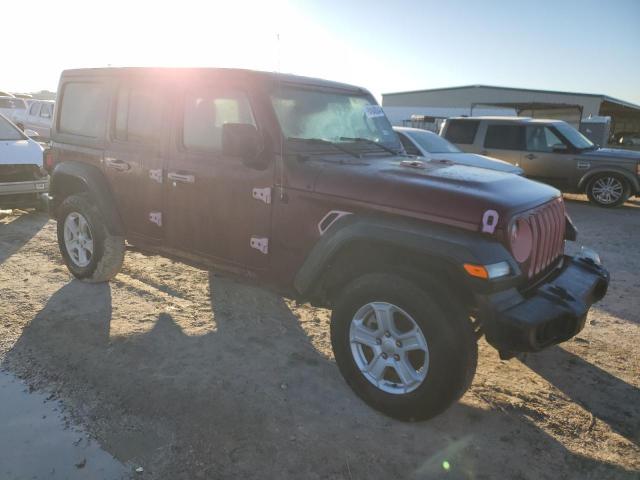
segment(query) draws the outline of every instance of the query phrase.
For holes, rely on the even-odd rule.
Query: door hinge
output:
[[[157,225],[161,227],[162,225],[162,213],[160,212],[150,212],[149,215],[149,220]]]
[[[259,250],[260,252],[264,254],[268,254],[268,245],[269,241],[268,238],[262,237],[251,237],[250,242],[250,247]]]
[[[267,204],[271,204],[271,189],[270,187],[267,187],[263,188],[254,188],[252,191],[252,197],[257,200],[261,201]]]
[[[158,183],[162,184],[163,182],[163,170],[161,169],[152,169],[150,170],[149,171],[149,176],[150,178]]]

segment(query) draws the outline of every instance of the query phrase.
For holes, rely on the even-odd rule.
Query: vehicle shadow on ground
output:
[[[46,215],[36,213],[30,214],[25,212],[17,216],[11,215],[4,218],[0,217],[0,242],[3,246],[0,250],[0,265],[4,262],[19,250],[37,234],[48,221]]]
[[[546,380],[594,416],[607,424],[615,431],[637,445],[640,445],[640,389],[612,375],[593,364],[559,346],[555,346],[545,350],[542,354],[530,355],[520,360],[528,367]]]
[[[53,382],[100,427],[88,425],[106,450],[122,461],[145,461],[145,474],[153,478],[441,478],[556,478],[559,472],[567,472],[564,478],[635,478],[635,472],[575,454],[516,411],[483,410],[460,403],[432,421],[418,424],[401,423],[378,414],[360,402],[343,382],[334,363],[315,350],[297,318],[281,298],[257,288],[210,275],[211,312],[200,318],[208,333],[192,334],[185,330],[183,320],[194,313],[167,308],[150,321],[141,317],[138,324],[120,315],[109,284],[92,285],[73,280],[56,292],[33,319],[2,365],[33,381],[44,378]],[[577,388],[554,377],[564,391]],[[589,375],[602,376],[596,368]]]

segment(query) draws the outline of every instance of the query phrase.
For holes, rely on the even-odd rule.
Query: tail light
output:
[[[43,153],[43,166],[45,170],[49,173],[51,173],[55,164],[55,158],[54,153],[52,149],[46,149]]]

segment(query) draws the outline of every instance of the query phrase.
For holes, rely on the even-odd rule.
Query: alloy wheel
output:
[[[86,267],[91,261],[94,251],[94,246],[93,237],[90,226],[86,219],[82,214],[75,212],[71,212],[66,218],[64,224],[64,240],[66,251],[73,262],[79,267]]]
[[[429,351],[426,339],[419,325],[408,313],[397,306],[386,302],[371,302],[360,308],[352,319],[349,332],[349,341],[353,358],[360,371],[369,382],[385,392],[393,394],[405,394],[413,391],[419,387],[425,379],[429,368]]]

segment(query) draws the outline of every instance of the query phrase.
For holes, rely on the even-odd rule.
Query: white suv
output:
[[[28,109],[14,112],[12,119],[17,126],[23,130],[31,130],[37,133],[40,139],[47,141],[50,139],[50,135],[53,118],[53,114],[55,102],[51,100],[34,100],[30,102]]]

